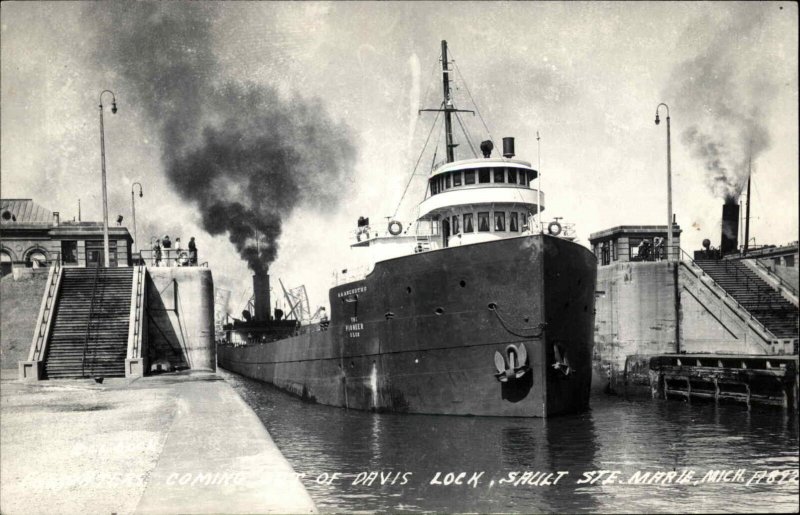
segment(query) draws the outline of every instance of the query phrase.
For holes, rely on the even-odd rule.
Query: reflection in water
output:
[[[646,485],[622,484],[636,473],[694,470],[698,480],[711,469],[745,469],[748,480],[756,470],[798,469],[798,417],[779,410],[747,410],[742,407],[646,400],[630,401],[600,397],[593,399],[590,413],[547,419],[434,416],[366,413],[306,403],[259,382],[222,371],[223,375],[256,411],[282,452],[298,473],[305,473],[304,484],[321,511],[548,512],[621,512],[798,511],[797,483],[752,485],[721,483]],[[555,485],[532,485],[499,480],[520,479],[524,473],[544,472],[530,481],[561,471],[569,472]],[[466,472],[463,482],[480,473],[477,486],[432,484],[436,477],[442,483],[448,473]],[[613,481],[577,484],[589,471],[620,471]],[[318,475],[340,473],[340,477],[330,485],[315,481]]]

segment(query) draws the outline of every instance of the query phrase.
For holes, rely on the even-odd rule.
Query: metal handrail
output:
[[[786,289],[790,292],[795,296],[798,296],[798,291],[794,287],[794,286],[783,280],[780,276],[775,273],[768,267],[762,263],[757,259],[753,258],[752,261],[754,263],[760,268],[768,274],[774,279],[778,281],[780,286]]]
[[[736,279],[741,282],[743,280],[746,288],[748,292],[754,292],[759,295],[759,304],[760,302],[760,295],[764,292],[764,287],[756,283],[745,273],[736,266],[733,260],[723,259],[725,270],[728,274],[732,272]]]
[[[132,329],[133,333],[132,350],[130,358],[136,358],[140,357],[141,332],[143,317],[142,317],[144,282],[144,266],[137,266],[135,272],[135,301],[133,308],[134,312],[133,327]]]
[[[775,291],[773,288],[768,285],[765,286],[758,283],[761,279],[755,280],[748,276],[746,272],[737,267],[738,260],[724,260],[726,272],[730,272],[732,269],[738,281],[741,276],[745,281],[747,290],[752,293],[754,289],[757,296],[756,305],[756,309],[768,309],[777,310],[777,308],[773,304],[769,294]],[[750,285],[754,283],[752,290]]]
[[[39,361],[41,358],[47,332],[54,309],[55,297],[59,282],[59,276],[62,267],[60,257],[56,259],[52,260],[52,264],[48,279],[48,283],[42,305],[40,309],[33,347],[31,354],[29,355],[30,361]],[[57,256],[61,256],[58,252]]]
[[[771,341],[775,336],[766,326],[753,316],[753,314],[746,308],[742,305],[709,275],[705,272],[701,266],[697,264],[694,260],[686,251],[681,248],[679,248],[681,255],[686,257],[691,264],[699,269],[701,274],[708,278],[711,283],[724,294],[724,298],[728,299],[733,302],[738,309],[743,311],[749,315],[749,319],[745,323],[752,323],[760,327],[761,331],[770,336]],[[688,268],[693,273],[695,272],[690,268]]]
[[[91,325],[92,323],[92,318],[95,300],[100,267],[100,260],[98,259],[96,264],[93,282],[93,287],[87,324],[82,359],[82,377],[87,377],[85,374],[85,364]]]
[[[206,263],[200,264],[198,258],[198,252],[194,250],[194,255],[188,248],[162,248],[158,253],[152,249],[140,249],[139,254],[142,264],[155,267],[191,267],[204,266]]]

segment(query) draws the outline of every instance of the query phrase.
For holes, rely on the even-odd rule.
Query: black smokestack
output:
[[[264,322],[269,321],[270,307],[270,284],[269,275],[265,272],[258,272],[253,277],[254,307],[255,314],[254,317],[257,322]]]
[[[262,274],[276,257],[282,222],[298,205],[332,210],[342,189],[330,185],[341,184],[352,167],[356,154],[347,128],[331,119],[319,101],[279,95],[271,86],[230,80],[215,53],[213,20],[218,19],[218,5],[194,3],[121,3],[95,4],[86,12],[93,26],[99,26],[96,58],[122,76],[116,82],[126,87],[127,100],[117,91],[121,107],[126,104],[144,109],[160,137],[166,176],[179,195],[197,206],[203,228],[212,235],[225,234],[253,271]]]
[[[739,206],[736,202],[735,198],[727,198],[722,210],[721,239],[720,250],[722,255],[737,251],[738,247]]]
[[[515,154],[515,142],[513,137],[505,137],[502,139],[503,143],[503,156],[507,158],[512,158]]]

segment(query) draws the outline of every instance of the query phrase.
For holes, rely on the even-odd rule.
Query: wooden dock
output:
[[[743,402],[748,408],[753,404],[770,405],[797,410],[798,406],[798,356],[697,354],[665,354],[651,357],[649,369],[651,393],[654,398],[682,398],[690,401],[694,399],[712,399],[716,402],[725,401]]]

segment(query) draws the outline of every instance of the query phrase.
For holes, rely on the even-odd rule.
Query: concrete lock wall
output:
[[[681,351],[693,353],[766,354],[769,342],[747,323],[748,315],[732,307],[716,294],[719,290],[708,284],[708,278],[703,279],[695,275],[682,265],[679,270],[681,330]]]
[[[593,391],[604,390],[608,392],[622,392],[626,359],[632,355],[643,355],[676,352],[676,344],[675,265],[665,262],[614,263],[598,268],[593,369]]]
[[[725,294],[706,277],[697,277],[684,264],[659,262],[614,263],[598,269],[593,377],[593,392],[623,393],[625,386],[645,382],[649,356],[674,352],[700,353],[766,354],[768,341],[748,323],[749,315],[723,300]],[[626,362],[629,374],[626,379]],[[645,374],[642,378],[638,377],[639,372]]]
[[[47,282],[49,269],[45,268],[34,269],[22,268],[19,274],[9,274],[3,277],[0,283],[0,366],[4,369],[17,369],[19,361],[27,360],[38,315]]]
[[[189,267],[153,268],[148,267],[147,302],[147,352],[149,370],[165,370],[186,368],[216,371],[216,354],[214,324],[214,289],[211,271],[206,268]]]

